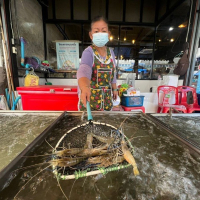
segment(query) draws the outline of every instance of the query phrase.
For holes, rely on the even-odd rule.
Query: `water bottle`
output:
[[[162,79],[161,75],[158,75],[158,86],[162,85]]]

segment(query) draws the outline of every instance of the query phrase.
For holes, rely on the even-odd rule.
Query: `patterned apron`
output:
[[[107,55],[105,60],[103,61],[101,57],[99,55],[94,45],[92,45],[93,52],[94,58],[91,81],[90,80],[91,93],[90,102],[91,110],[95,110],[102,111],[104,110],[109,111],[111,110],[113,105],[112,102],[112,89],[111,84],[113,80],[116,69],[111,55],[110,50],[111,49],[107,48]],[[79,102],[79,110],[83,111],[87,110],[86,109],[82,103],[83,102]]]

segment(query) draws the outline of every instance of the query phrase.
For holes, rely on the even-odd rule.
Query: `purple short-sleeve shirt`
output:
[[[79,78],[85,77],[89,79],[90,80],[91,80],[92,72],[92,70],[94,59],[93,51],[91,47],[90,46],[88,47],[84,50],[82,54],[81,61],[79,68],[77,72],[77,79],[81,79]],[[112,49],[110,49],[112,58],[115,66],[116,66],[115,60],[115,56],[114,53]],[[116,73],[115,71],[114,77],[112,83],[116,83]]]

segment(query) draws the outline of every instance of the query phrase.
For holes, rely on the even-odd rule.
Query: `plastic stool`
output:
[[[200,111],[200,106],[198,105],[198,101],[197,96],[196,89],[192,87],[186,86],[179,86],[177,87],[179,94],[180,92],[180,96],[179,103],[187,108],[187,113],[192,113],[196,111]],[[192,94],[192,97],[193,103],[188,104],[189,96],[189,92],[193,93]]]
[[[125,110],[123,111],[132,111],[141,110],[144,114],[145,112],[145,107],[144,106],[138,107],[127,107],[123,106],[121,107]]]
[[[175,108],[175,109],[184,113],[187,113],[187,110],[185,106],[184,105],[180,105],[178,101],[178,89],[175,87],[174,86],[162,85],[163,86],[159,86],[157,90],[158,98],[158,108],[157,112],[160,113],[168,113],[170,109],[170,107]],[[172,96],[173,93],[175,97],[175,103],[170,103],[170,101],[169,101]]]

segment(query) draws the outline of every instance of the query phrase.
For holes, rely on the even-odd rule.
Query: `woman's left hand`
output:
[[[113,91],[113,100],[116,100],[118,95],[118,91]]]

